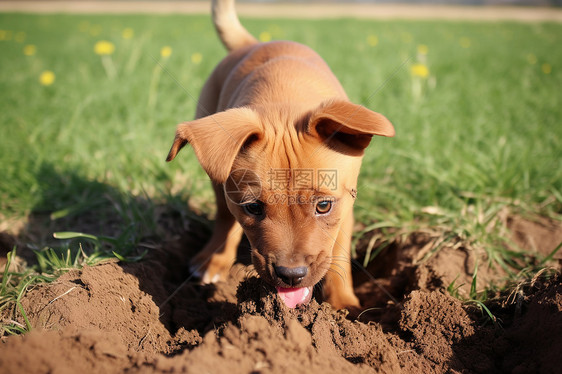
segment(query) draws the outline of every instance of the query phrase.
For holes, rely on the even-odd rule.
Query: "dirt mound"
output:
[[[366,310],[354,321],[348,319],[344,311],[335,311],[327,304],[313,299],[307,307],[289,310],[278,298],[273,289],[258,278],[249,266],[235,265],[227,282],[204,286],[183,281],[188,273],[186,265],[193,243],[175,242],[151,253],[146,260],[138,263],[108,263],[69,272],[50,284],[42,284],[29,291],[22,302],[34,330],[27,335],[4,338],[0,346],[0,373],[28,372],[147,373],[196,372],[237,373],[285,373],[305,369],[311,372],[341,373],[346,371],[391,373],[404,372],[442,373],[449,372],[554,372],[560,368],[559,353],[562,349],[562,276],[542,276],[487,304],[496,319],[491,321],[475,304],[463,303],[446,292],[450,279],[471,278],[470,251],[459,247],[445,248],[439,255],[420,261],[430,238],[421,234],[389,247],[379,263],[372,264],[369,271],[378,278],[357,276],[357,292]],[[545,248],[542,252],[547,253],[554,248]]]

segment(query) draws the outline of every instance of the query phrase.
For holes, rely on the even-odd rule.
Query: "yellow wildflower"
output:
[[[369,35],[367,38],[367,42],[369,46],[373,47],[376,46],[379,42],[379,40],[377,36],[375,35]]]
[[[172,48],[169,46],[165,46],[161,48],[160,53],[161,57],[164,58],[168,58],[172,53]]]
[[[272,37],[270,32],[266,31],[262,31],[259,36],[259,40],[262,42],[267,42],[271,41]]]
[[[428,53],[428,46],[424,44],[421,44],[417,46],[417,50],[419,54],[423,55],[427,55]]]
[[[471,41],[470,39],[466,37],[462,37],[459,41],[460,44],[462,48],[469,48],[471,45]]]
[[[203,57],[201,53],[197,52],[196,52],[191,55],[191,60],[193,64],[200,64],[202,61]]]
[[[0,30],[0,40],[11,40],[12,36],[12,31],[10,30]]]
[[[529,64],[533,65],[537,63],[537,57],[533,54],[528,54],[527,56],[527,60]]]
[[[411,74],[416,77],[427,78],[429,75],[429,70],[427,66],[423,64],[419,63],[412,65],[410,69]]]
[[[36,54],[36,46],[31,44],[29,44],[24,46],[23,51],[24,55],[28,56],[32,56]]]
[[[55,74],[51,71],[47,70],[45,71],[44,71],[40,74],[39,79],[40,84],[44,86],[49,86],[53,84],[55,80]]]
[[[552,71],[552,66],[550,64],[546,63],[544,63],[543,65],[542,63],[541,69],[544,74],[550,74]]]
[[[115,48],[114,44],[108,41],[102,40],[96,43],[94,47],[94,52],[99,55],[110,55],[114,53]]]
[[[134,30],[131,28],[124,28],[122,32],[122,38],[125,39],[131,39],[134,35]]]

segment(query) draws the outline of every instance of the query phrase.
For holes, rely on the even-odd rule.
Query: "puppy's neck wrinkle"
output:
[[[253,108],[260,116],[264,130],[263,143],[264,151],[275,156],[271,159],[275,164],[270,166],[273,168],[288,169],[301,168],[307,166],[303,164],[303,132],[306,128],[303,123],[309,118],[309,114],[306,109],[298,105],[291,103],[278,103],[266,106],[258,106]]]
[[[277,102],[272,103],[253,105],[248,106],[257,113],[264,129],[265,137],[272,141],[279,141],[279,138],[284,136],[288,133],[298,132],[302,128],[301,124],[303,116],[303,113],[306,113],[306,107],[290,102]],[[293,136],[293,134],[288,135]]]

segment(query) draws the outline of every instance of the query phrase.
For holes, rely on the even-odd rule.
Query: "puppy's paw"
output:
[[[219,254],[214,254],[208,259],[204,256],[199,255],[192,259],[189,267],[192,275],[200,279],[201,283],[206,284],[211,283],[215,283],[219,281],[223,281],[227,279],[231,267],[234,261],[227,259]]]
[[[361,311],[361,306],[359,300],[354,293],[343,292],[341,293],[334,293],[329,296],[326,301],[332,305],[336,309],[348,309],[350,318],[356,318]]]
[[[220,274],[217,273],[213,275],[207,270],[203,270],[200,265],[196,264],[190,264],[189,268],[190,272],[191,275],[195,278],[199,279],[202,284],[215,283],[219,281],[221,279]]]

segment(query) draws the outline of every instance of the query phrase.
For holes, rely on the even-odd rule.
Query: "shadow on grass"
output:
[[[18,233],[16,239],[19,255],[31,260],[34,256],[33,250],[40,250],[46,247],[58,248],[65,244],[53,237],[53,233],[64,231],[80,232],[98,236],[117,237],[130,230],[130,237],[136,241],[143,240],[156,241],[158,237],[156,226],[156,207],[153,202],[146,198],[133,196],[118,190],[106,183],[87,179],[76,172],[60,172],[52,164],[43,163],[36,175],[36,196],[34,206],[26,218],[26,224]],[[119,253],[122,248],[112,248]]]
[[[213,328],[214,324],[223,317],[235,315],[235,305],[224,302],[209,302],[216,290],[214,285],[201,286],[190,274],[189,261],[206,243],[212,231],[212,224],[207,215],[189,208],[189,196],[176,196],[168,195],[156,200],[148,196],[137,196],[121,191],[106,183],[87,179],[74,172],[59,173],[53,165],[44,164],[35,177],[39,183],[37,203],[26,219],[26,226],[15,236],[5,233],[0,233],[1,258],[16,246],[18,256],[39,272],[44,271],[36,253],[49,249],[62,258],[69,255],[75,258],[83,252],[86,256],[92,256],[101,251],[104,259],[114,257],[113,252],[131,261],[121,261],[117,264],[127,273],[138,279],[139,289],[149,295],[160,309],[160,320],[173,336],[181,327],[187,330],[196,329],[202,334]],[[57,232],[75,232],[87,234],[101,239],[98,241],[82,237],[67,240],[57,240],[52,235]],[[248,264],[250,260],[247,241],[243,240],[240,248],[239,261]],[[102,238],[110,238],[115,241],[109,241]]]

